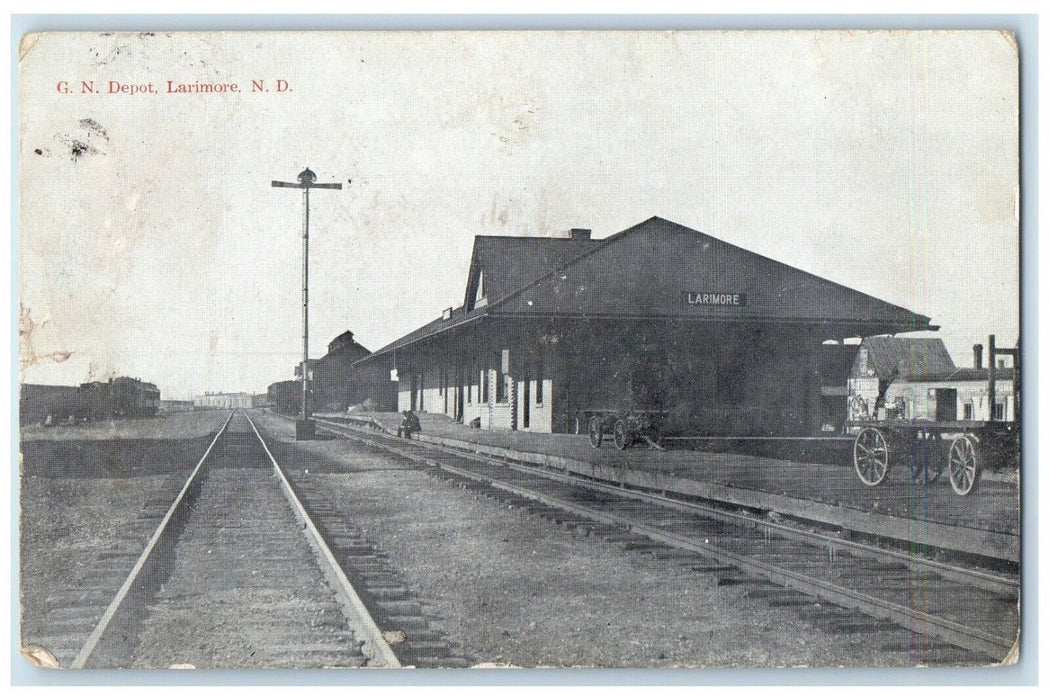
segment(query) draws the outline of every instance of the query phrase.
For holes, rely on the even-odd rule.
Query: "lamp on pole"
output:
[[[308,404],[308,356],[309,352],[308,341],[308,270],[309,248],[309,193],[311,189],[327,189],[342,190],[342,183],[318,183],[316,174],[307,167],[297,177],[297,183],[272,181],[271,186],[275,188],[294,188],[303,190],[303,286],[302,291],[303,345],[303,361],[301,366],[302,380],[302,401],[300,418],[296,423],[296,440],[310,439],[314,432]]]

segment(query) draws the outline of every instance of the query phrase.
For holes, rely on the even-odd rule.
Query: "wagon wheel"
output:
[[[614,426],[614,443],[617,449],[623,450],[632,442],[626,424],[624,420],[617,420]]]
[[[588,432],[590,444],[595,448],[599,448],[601,446],[603,439],[603,428],[601,419],[596,416],[590,418],[588,425]]]
[[[977,485],[980,475],[979,455],[976,442],[971,435],[962,435],[952,441],[949,452],[947,465],[951,485],[956,493],[963,496],[969,494]]]
[[[889,466],[889,454],[887,442],[883,433],[879,429],[867,427],[863,429],[856,438],[854,444],[854,466],[861,481],[869,486],[876,486],[886,478]]]

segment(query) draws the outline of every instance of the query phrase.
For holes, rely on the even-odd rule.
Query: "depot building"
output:
[[[826,362],[827,341],[932,329],[931,319],[656,216],[605,239],[593,239],[587,229],[573,229],[569,238],[477,236],[461,305],[355,363],[360,368],[381,368],[397,380],[397,409],[441,413],[481,428],[543,432],[585,432],[589,416],[625,411],[661,411],[674,431],[693,435],[794,436],[826,432],[830,416],[844,416],[848,361]]]

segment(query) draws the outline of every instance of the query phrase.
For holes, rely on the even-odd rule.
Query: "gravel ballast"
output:
[[[414,592],[430,603],[446,630],[477,662],[522,666],[668,667],[911,666],[918,662],[907,650],[882,650],[883,642],[907,635],[878,629],[830,633],[796,608],[771,606],[761,598],[748,598],[746,586],[718,586],[718,574],[703,572],[567,528],[528,512],[456,487],[421,470],[407,460],[375,452],[346,439],[294,444],[291,425],[278,417],[261,416],[259,423],[284,443],[278,446],[284,464],[328,491],[332,505],[380,546]],[[818,614],[817,602],[803,605]]]
[[[207,411],[155,419],[22,429],[20,475],[20,636],[23,643],[42,644],[64,665],[68,665],[132,567],[167,508],[207,447],[208,434],[220,428],[229,412]],[[75,626],[61,621],[73,617],[78,621]]]

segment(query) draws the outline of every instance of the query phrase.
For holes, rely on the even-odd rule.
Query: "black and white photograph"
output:
[[[1009,30],[820,30],[266,31],[61,31],[24,34],[18,47],[17,413],[18,637],[24,664],[60,669],[554,669],[978,668],[1015,665],[1022,655],[1021,568],[1021,461],[1020,108],[1019,43]]]

